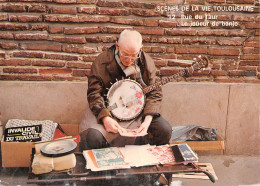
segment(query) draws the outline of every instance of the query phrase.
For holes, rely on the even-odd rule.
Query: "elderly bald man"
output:
[[[155,83],[156,75],[156,69],[152,58],[146,53],[142,51],[142,37],[140,33],[134,30],[124,30],[120,35],[118,41],[112,46],[98,56],[93,64],[92,63],[91,73],[88,78],[88,88],[87,92],[88,104],[84,117],[80,125],[81,133],[81,148],[86,149],[90,149],[103,148],[113,146],[122,146],[132,144],[140,145],[143,144],[161,145],[169,143],[172,130],[170,124],[160,115],[161,107],[162,93],[161,89],[155,90],[146,95],[146,103],[142,113],[135,120],[134,124],[128,128],[134,128],[136,132],[147,132],[148,135],[137,137],[124,137],[119,135],[119,132],[126,122],[121,122],[112,116],[106,104],[106,96],[107,90],[111,87],[111,83],[114,83],[118,80],[124,78],[129,78],[134,80],[144,86],[147,86]]]

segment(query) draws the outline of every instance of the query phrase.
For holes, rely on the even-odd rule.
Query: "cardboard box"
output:
[[[1,143],[1,147],[2,163],[2,167],[29,167],[30,165],[32,150],[34,147],[34,143],[32,142],[4,142],[2,138]],[[73,136],[78,134],[79,130],[79,125],[77,124],[60,124],[61,127],[67,135],[69,135]]]

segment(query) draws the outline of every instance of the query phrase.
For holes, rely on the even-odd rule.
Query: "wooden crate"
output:
[[[217,150],[218,151],[223,150],[225,149],[225,145],[224,141],[222,137],[218,136],[218,140],[216,141],[193,141],[177,142],[172,142],[172,144],[177,144],[186,143],[195,151],[213,151]]]

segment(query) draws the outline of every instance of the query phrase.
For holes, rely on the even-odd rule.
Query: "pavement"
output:
[[[207,186],[244,186],[249,185],[256,186],[260,186],[260,156],[232,156],[218,155],[213,156],[199,156],[199,162],[211,163],[218,179],[214,184],[208,180],[194,179],[181,179],[175,178],[171,184],[171,186],[202,186],[200,185]]]
[[[171,186],[228,186],[260,186],[260,156],[250,156],[218,155],[203,155],[199,157],[199,162],[204,163],[211,163],[218,179],[213,184],[210,180],[179,178],[173,178]],[[10,186],[27,185],[28,168],[0,168],[0,186]]]

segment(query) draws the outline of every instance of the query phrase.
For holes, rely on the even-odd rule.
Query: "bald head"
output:
[[[137,51],[141,51],[140,50],[142,47],[142,37],[140,33],[134,30],[124,30],[120,35],[119,37],[118,44],[120,48],[129,49]]]

